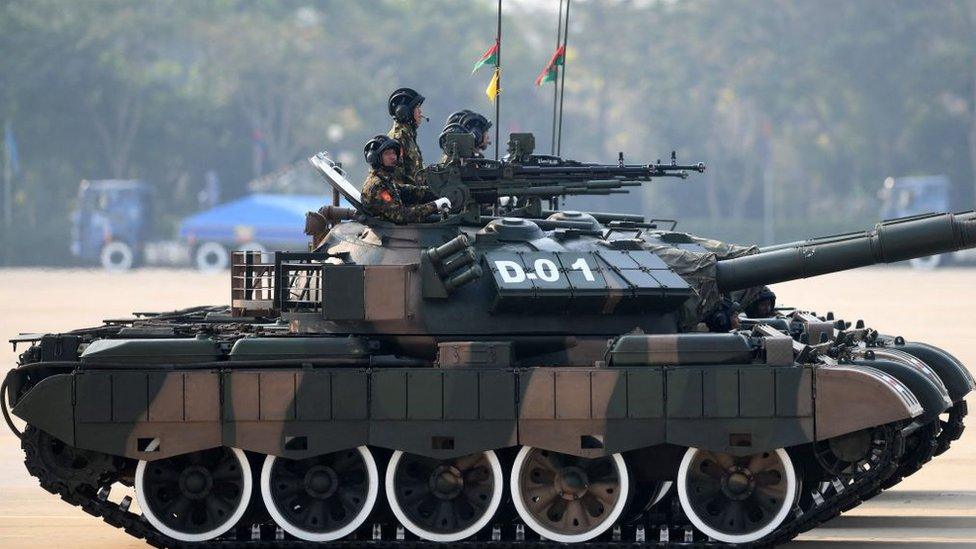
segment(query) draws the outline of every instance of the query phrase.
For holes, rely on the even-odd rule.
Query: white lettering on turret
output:
[[[556,282],[559,278],[559,272],[558,267],[552,260],[544,258],[535,260],[534,265],[534,270],[538,277],[540,279],[547,282]]]
[[[508,284],[515,283],[520,283],[526,281],[526,274],[522,266],[518,262],[507,260],[496,260],[495,265],[501,275],[503,282]]]

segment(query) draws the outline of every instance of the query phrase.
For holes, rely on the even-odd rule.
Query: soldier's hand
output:
[[[439,211],[449,211],[452,206],[451,201],[445,197],[435,199],[434,203]]]

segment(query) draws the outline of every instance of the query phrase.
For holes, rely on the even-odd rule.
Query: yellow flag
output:
[[[491,80],[485,92],[488,97],[490,101],[494,101],[499,93],[500,93],[499,84],[500,69],[496,68],[494,72]]]

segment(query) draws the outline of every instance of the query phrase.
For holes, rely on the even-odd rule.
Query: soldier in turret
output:
[[[451,204],[448,198],[439,198],[426,186],[405,183],[400,172],[400,156],[402,147],[399,141],[383,135],[377,135],[365,144],[364,151],[365,158],[371,169],[362,189],[362,203],[371,215],[396,223],[423,222],[432,214],[444,209],[450,209]]]
[[[422,104],[426,98],[411,88],[399,88],[390,95],[388,102],[388,112],[394,120],[394,124],[387,136],[400,142],[403,149],[402,154],[400,172],[405,183],[415,185],[422,185],[424,181],[424,165],[421,151],[417,144],[417,131],[421,122],[427,120],[423,115]]]
[[[476,156],[480,157],[484,157],[484,152],[491,144],[490,133],[489,131],[493,124],[484,116],[475,112],[470,112],[460,118],[458,123],[467,131],[471,132],[475,137],[475,142]]]

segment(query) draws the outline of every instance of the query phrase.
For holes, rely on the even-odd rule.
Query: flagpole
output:
[[[13,154],[11,150],[11,138],[12,132],[9,120],[4,127],[4,158],[3,181],[4,185],[3,194],[3,218],[5,233],[8,233],[12,222],[12,187],[13,169],[12,164],[13,158]]]
[[[495,69],[497,77],[497,82],[496,82],[498,93],[495,98],[495,152],[494,159],[498,161],[500,144],[499,139],[501,122],[500,117],[500,102],[501,80],[500,69],[501,49],[502,9],[502,0],[498,0],[497,17],[496,48],[496,58]]]
[[[566,5],[565,22],[563,26],[563,40],[562,44],[563,48],[567,48],[564,52],[563,63],[563,69],[561,72],[561,79],[559,97],[559,109],[558,132],[556,151],[557,155],[561,154],[561,137],[563,114],[563,103],[565,87],[565,77],[568,58],[568,26],[569,18],[570,0],[566,0]]]
[[[555,154],[556,144],[557,105],[558,101],[558,92],[559,88],[558,83],[558,64],[554,67],[557,72],[554,82],[553,110],[551,140],[551,154]],[[556,49],[557,53],[560,45],[562,30],[562,14],[563,0],[559,0],[559,10],[557,20]]]

